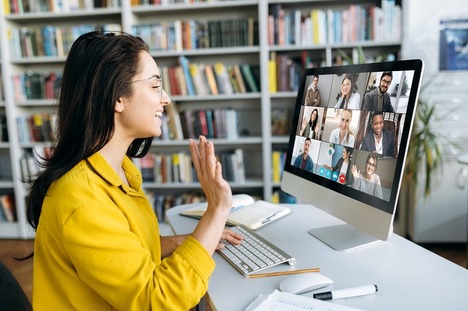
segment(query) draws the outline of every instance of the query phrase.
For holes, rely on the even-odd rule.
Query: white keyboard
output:
[[[245,276],[286,262],[293,266],[297,260],[276,246],[245,226],[239,225],[240,226],[231,227],[230,229],[244,237],[244,239],[240,245],[234,245],[226,241],[222,241],[226,246],[222,249],[217,252],[223,257],[243,275]]]

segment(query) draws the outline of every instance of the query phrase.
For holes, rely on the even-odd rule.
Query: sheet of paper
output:
[[[320,311],[363,311],[361,310],[325,301],[315,299],[308,297],[283,292],[276,290],[270,295],[261,294],[249,305],[245,311]]]

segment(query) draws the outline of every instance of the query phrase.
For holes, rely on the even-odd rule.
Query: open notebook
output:
[[[274,204],[266,201],[260,200],[255,201],[254,198],[246,194],[237,194],[233,196],[233,206],[227,221],[227,225],[234,226],[241,224],[253,230],[257,230],[268,224],[285,216],[291,212],[290,208],[286,206]],[[201,203],[189,204],[194,206],[180,212],[180,215],[186,216],[199,219],[206,212],[207,205],[206,201]]]

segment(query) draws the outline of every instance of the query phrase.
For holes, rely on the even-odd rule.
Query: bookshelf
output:
[[[389,51],[396,58],[401,47],[400,36],[378,38],[364,37],[354,39],[313,42],[292,41],[289,34],[286,41],[270,41],[269,33],[275,33],[269,26],[270,16],[280,9],[289,15],[302,13],[301,23],[317,9],[329,14],[349,10],[349,1],[278,1],[274,0],[184,1],[161,0],[155,2],[163,4],[148,4],[153,1],[122,0],[109,2],[109,8],[75,7],[79,1],[64,1],[65,6],[47,10],[37,7],[10,8],[2,7],[0,17],[1,66],[4,86],[4,101],[0,107],[0,112],[5,111],[10,142],[0,143],[0,152],[11,172],[7,177],[0,180],[0,191],[15,193],[18,219],[14,223],[0,222],[0,238],[25,238],[34,236],[24,217],[27,190],[21,180],[21,160],[27,152],[45,149],[48,139],[23,141],[17,121],[20,116],[48,114],[53,125],[55,100],[43,94],[54,88],[53,82],[42,91],[19,88],[13,77],[34,73],[43,80],[50,76],[57,80],[66,58],[68,40],[93,26],[111,30],[121,30],[148,38],[151,53],[163,71],[164,87],[169,92],[177,114],[188,110],[197,111],[232,110],[236,111],[237,129],[235,135],[212,137],[217,152],[228,153],[241,148],[244,160],[245,179],[230,181],[234,193],[247,193],[269,201],[275,201],[280,187],[278,180],[278,155],[273,165],[272,152],[285,151],[288,141],[289,125],[287,121],[291,117],[296,95],[295,77],[299,75],[303,62],[317,66],[332,65],[349,55],[355,61],[358,56],[356,46],[370,59]],[[239,74],[231,81],[232,93],[218,85],[218,93],[214,94],[212,89],[201,91],[195,87],[194,92],[182,91],[184,83],[173,79],[181,76],[170,72],[177,72],[183,58],[205,76],[209,66],[214,70],[218,63],[235,72],[247,65],[254,76],[255,86],[248,86],[247,74],[241,72],[245,90],[236,91],[234,83],[239,83]],[[150,197],[162,194],[172,197],[165,205],[180,203],[179,198],[198,192],[199,186],[195,179],[182,182],[162,182],[157,179],[142,184]],[[59,33],[60,46],[52,51],[32,46],[22,47],[13,41],[15,37],[30,38],[32,33],[37,34],[45,25]],[[151,154],[169,155],[180,152],[189,153],[187,135],[173,137],[154,139]],[[302,63],[294,69],[286,69],[290,82],[288,88],[278,85],[271,90],[270,73],[273,57],[291,63]],[[359,1],[354,10],[371,6],[390,9],[391,0]],[[276,133],[272,136],[272,118],[278,116],[287,122],[276,120],[273,124]],[[277,69],[283,75],[287,74],[278,62]],[[394,27],[399,35],[400,21]],[[277,132],[278,123],[284,128]],[[31,2],[18,0],[23,4]]]

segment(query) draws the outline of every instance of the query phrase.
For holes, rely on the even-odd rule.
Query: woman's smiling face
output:
[[[352,84],[350,80],[346,78],[347,79],[344,79],[341,85],[341,92],[343,96],[349,96],[351,90]]]

